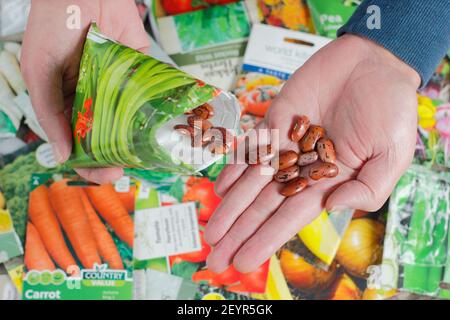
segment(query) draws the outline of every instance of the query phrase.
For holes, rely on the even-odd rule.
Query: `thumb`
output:
[[[124,23],[123,29],[120,36],[117,40],[123,44],[134,49],[139,51],[145,54],[149,54],[150,42],[150,38],[149,34],[145,31],[144,25],[139,15],[137,7],[134,2],[135,1],[130,1],[130,8],[124,13],[119,17],[120,21]]]
[[[70,155],[72,146],[71,131],[70,125],[65,113],[64,99],[62,89],[62,78],[61,74],[53,64],[40,61],[28,60],[26,52],[22,61],[22,71],[37,119],[43,130],[44,130],[53,149],[56,160],[61,163],[67,160]]]
[[[411,160],[410,158],[401,159],[396,156],[397,151],[388,151],[377,156],[368,161],[362,168],[356,178],[341,185],[333,192],[328,197],[326,203],[326,207],[328,211],[339,210],[345,208],[357,209],[372,212],[378,210],[385,202],[394,188],[398,180],[410,164]]]

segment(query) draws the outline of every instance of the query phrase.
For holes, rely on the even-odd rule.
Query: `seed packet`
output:
[[[60,172],[71,172],[71,170],[63,166],[57,164],[50,145],[41,141],[38,141],[25,146],[13,153],[0,156],[0,187],[5,198],[7,208],[12,218],[14,228],[18,235],[21,243],[24,243],[26,225],[28,202],[28,195],[30,191],[30,181],[33,173]]]
[[[221,274],[215,274],[206,268],[206,259],[211,250],[210,246],[203,239],[204,227],[212,214],[220,202],[220,198],[214,193],[214,183],[206,177],[196,177],[182,178],[173,176],[152,181],[139,182],[136,204],[136,222],[139,226],[136,231],[135,270],[139,270],[142,276],[145,270],[155,270],[166,273],[182,278],[197,285],[219,288],[229,293],[243,294],[256,299],[289,299],[290,295],[285,280],[281,273],[278,261],[275,257],[265,263],[255,272],[248,274],[242,274],[231,267]],[[186,241],[180,241],[187,237],[191,237]],[[183,225],[182,231],[177,225]],[[155,287],[148,290],[157,290]],[[194,214],[191,210],[196,208]],[[149,235],[151,229],[153,235]]]
[[[186,123],[187,117],[184,113],[207,103],[214,111],[214,116],[209,120],[213,126],[226,128],[231,135],[238,127],[240,109],[237,100],[231,95],[194,78],[175,68],[118,43],[100,34],[96,26],[92,25],[86,40],[80,68],[80,73],[73,110],[72,122],[74,142],[73,152],[69,164],[73,167],[106,167],[110,166],[133,167],[183,173],[195,173],[220,159],[223,155],[210,152],[208,148],[193,148],[190,139],[173,129],[177,125]]]
[[[293,30],[314,33],[314,28],[311,19],[309,10],[305,0],[257,0],[258,10],[259,8],[260,21],[266,24],[278,27],[282,27]]]
[[[0,264],[0,300],[19,300],[20,297],[15,286],[14,285],[6,270],[4,266]]]
[[[241,128],[245,131],[247,131],[259,123],[265,115],[271,103],[281,89],[284,83],[290,76],[296,70],[306,62],[306,60],[318,50],[329,42],[329,39],[312,35],[305,33],[266,25],[256,24],[252,29],[245,55],[241,72],[236,82],[234,92],[243,107],[241,121]]]
[[[219,6],[212,6],[203,10],[170,16],[161,17],[157,19],[157,33],[163,35],[158,38],[162,47],[182,70],[195,77],[224,90],[230,90],[233,85],[243,57],[248,37],[250,33],[251,19],[245,2],[242,1]]]
[[[429,167],[440,168],[450,168],[450,103],[444,103],[438,99],[434,100],[426,96],[418,95],[418,114],[419,120],[418,125],[415,161]]]
[[[10,138],[15,136],[17,129],[14,124],[8,116],[4,112],[0,110],[0,139]]]
[[[424,87],[419,90],[420,94],[428,97],[434,100],[438,100],[444,103],[450,103],[450,54],[447,52],[447,56],[443,58],[443,59],[439,65],[436,69],[428,83]]]
[[[22,245],[14,228],[13,222],[9,211],[6,207],[5,197],[0,187],[0,264],[22,254],[23,250]]]
[[[399,181],[390,199],[388,220],[387,224],[382,267],[382,281],[383,289],[388,290],[395,289],[418,294],[450,298],[448,287],[450,280],[449,254],[448,250],[450,206],[450,176],[448,172],[437,172],[419,165],[412,165]]]
[[[11,0],[3,2],[0,8],[0,38],[10,38],[14,39],[21,38],[23,33],[25,30],[26,24],[30,10],[31,4],[31,0]]]
[[[187,279],[152,269],[146,269],[144,270],[135,270],[134,276],[135,278],[135,300],[249,300],[250,296],[229,292],[217,287],[213,287],[203,283],[195,283]]]
[[[25,270],[23,285],[23,300],[68,300],[79,299],[102,300],[131,300],[133,291],[132,285],[134,225],[130,203],[134,205],[134,193],[118,192],[119,191],[130,191],[125,180],[118,184],[92,185],[82,181],[76,176],[49,173],[49,174],[32,174],[28,211],[28,216],[24,258]]]
[[[4,266],[20,298],[21,296],[22,298],[23,280],[23,272],[24,268],[23,255],[22,256],[16,257],[5,262]]]
[[[355,0],[307,0],[316,32],[318,34],[332,39],[336,38],[336,33],[339,28],[345,24],[352,15],[361,1]]]

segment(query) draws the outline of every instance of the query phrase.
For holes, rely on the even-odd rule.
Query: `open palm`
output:
[[[400,176],[411,162],[414,150],[417,119],[416,112],[416,90],[420,83],[420,78],[416,72],[384,49],[369,41],[352,35],[345,35],[322,49],[292,76],[270,108],[263,125],[270,129],[279,129],[280,151],[293,150],[298,151],[298,146],[288,139],[291,124],[297,115],[306,115],[311,119],[311,123],[320,125],[325,128],[329,137],[334,141],[340,173],[336,178],[311,182],[308,188],[293,197],[286,198],[279,194],[280,185],[268,175],[261,175],[260,166],[228,165],[218,178],[216,189],[218,194],[224,198],[207,226],[204,239],[215,247],[208,258],[208,265],[211,270],[221,272],[231,263],[242,272],[253,271],[302,228],[313,220],[323,209],[334,210],[349,208],[371,211],[376,210],[385,202]]]

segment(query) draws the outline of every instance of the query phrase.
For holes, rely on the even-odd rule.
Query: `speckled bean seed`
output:
[[[275,181],[280,182],[287,182],[298,177],[300,172],[300,170],[299,166],[295,165],[292,166],[282,170],[279,170],[274,176]]]
[[[313,125],[311,125],[307,132],[300,141],[299,145],[301,152],[305,153],[308,152],[313,151],[318,140],[325,136],[325,129],[319,126]]]
[[[204,132],[213,127],[211,122],[207,120],[203,120],[203,119],[196,115],[192,115],[187,118],[187,121],[188,125],[193,127],[197,129],[201,129],[203,133]]]
[[[281,170],[288,168],[297,163],[298,159],[298,153],[292,150],[280,154],[278,162],[278,169]]]
[[[198,116],[205,120],[210,118],[213,117],[214,113],[214,109],[210,104],[206,103],[202,105],[194,109],[193,108],[193,113]]]
[[[308,130],[310,126],[310,121],[308,117],[306,116],[299,116],[296,120],[294,125],[292,129],[290,137],[292,141],[297,142],[299,142],[303,137]]]
[[[298,177],[286,183],[283,187],[280,191],[280,192],[283,196],[288,197],[292,196],[300,192],[306,188],[308,184],[308,180],[302,177]]]
[[[193,137],[194,135],[194,129],[192,126],[180,124],[174,126],[174,130],[178,131],[181,134]]]
[[[317,152],[313,151],[305,153],[299,155],[298,164],[300,166],[306,166],[311,164],[317,161],[318,157],[319,157]]]
[[[309,177],[314,180],[319,180],[323,178],[332,178],[337,176],[339,172],[339,171],[338,167],[334,164],[332,163],[318,162],[312,166],[309,171]]]
[[[336,161],[336,154],[333,142],[329,139],[327,138],[322,138],[318,140],[317,144],[316,149],[318,153],[319,157],[323,162],[332,163],[334,164]]]

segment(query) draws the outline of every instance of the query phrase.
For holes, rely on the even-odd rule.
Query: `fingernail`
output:
[[[56,143],[51,143],[51,145],[56,162],[60,163],[59,164],[63,163],[63,158],[61,153]]]

